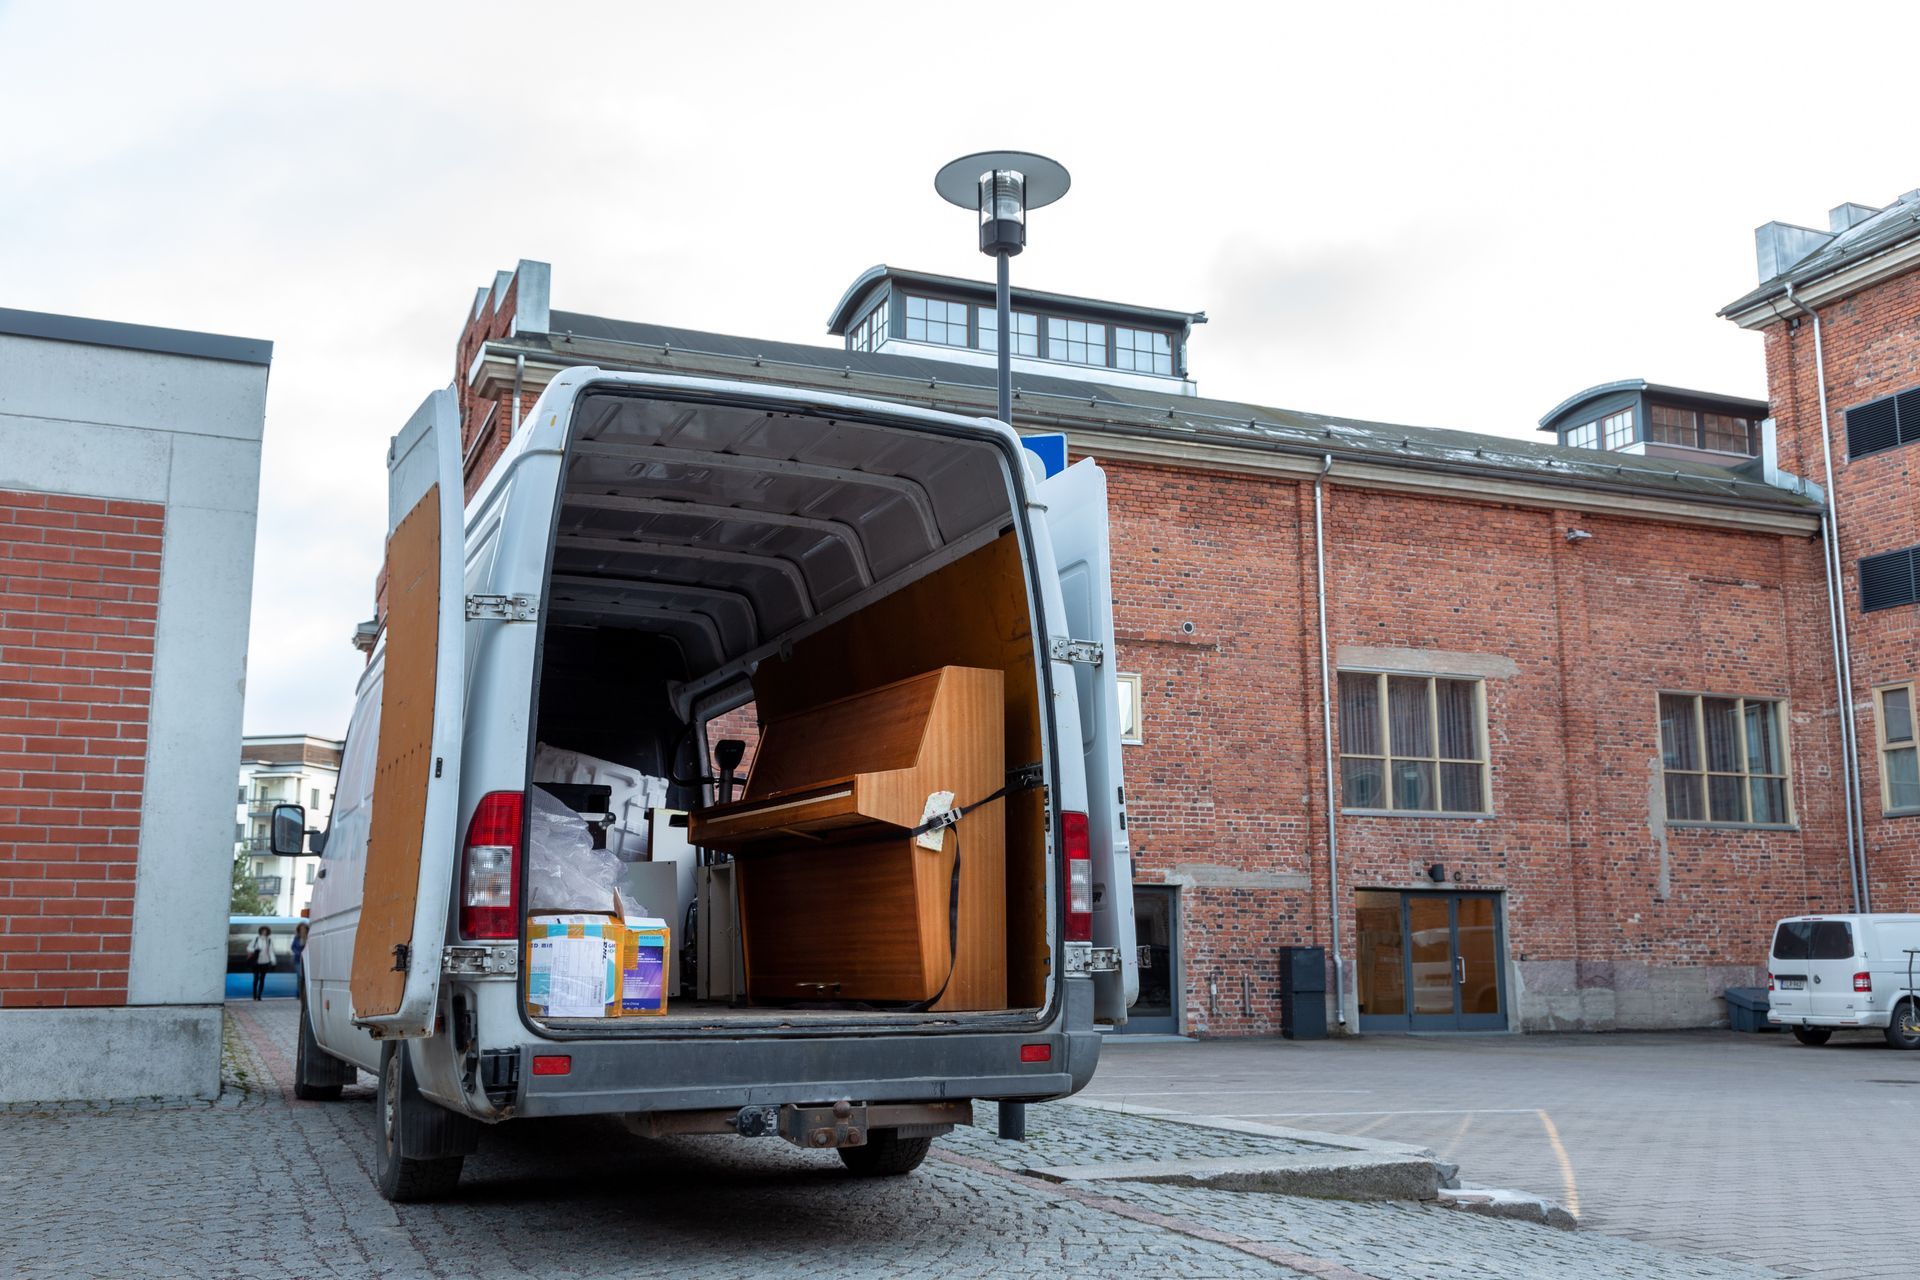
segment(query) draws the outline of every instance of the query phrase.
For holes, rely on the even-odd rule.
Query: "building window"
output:
[[[1599,448],[1599,422],[1590,422],[1570,429],[1567,436],[1568,447],[1591,449]]]
[[[1718,413],[1702,412],[1665,405],[1649,405],[1648,439],[1656,443],[1753,456],[1753,422],[1748,418]]]
[[[888,302],[883,298],[848,335],[848,349],[853,351],[870,352],[878,349],[887,337]]]
[[[1106,326],[1102,324],[1051,316],[1047,318],[1049,359],[1079,364],[1103,366],[1107,364],[1106,337]]]
[[[1142,743],[1140,717],[1141,707],[1141,677],[1137,674],[1118,674],[1116,678],[1117,684],[1118,718],[1121,742],[1128,744],[1138,744]]]
[[[1785,825],[1790,823],[1786,746],[1782,731],[1781,702],[1691,694],[1660,694],[1659,721],[1667,819],[1680,822]]]
[[[1625,409],[1601,419],[1599,424],[1603,436],[1605,449],[1611,451],[1620,449],[1634,442],[1634,415],[1632,409]]]
[[[305,868],[305,883],[309,886],[315,885],[316,880],[316,865],[310,861]]]
[[[966,304],[908,295],[906,299],[907,317],[906,337],[910,340],[960,347],[968,347],[968,308]]]
[[[1490,813],[1485,743],[1482,681],[1441,677],[1344,672],[1339,675],[1339,735],[1344,809],[1426,813]]]
[[[316,813],[320,807],[320,792],[316,787],[310,790],[311,801],[308,807]]]
[[[1011,312],[1011,320],[1014,337],[1011,353],[1015,355],[1035,357],[1039,356],[1038,316],[1030,313]],[[980,350],[992,352],[998,351],[997,310],[991,307],[980,307],[976,309]]]
[[[1917,747],[1914,718],[1914,683],[1877,690],[1879,741],[1883,810],[1889,813],[1920,812],[1920,751]]]
[[[244,805],[247,800],[247,789],[245,783],[240,783],[238,790],[238,803]]]
[[[1170,336],[1164,333],[1120,327],[1114,329],[1114,364],[1119,369],[1169,376],[1173,373]]]

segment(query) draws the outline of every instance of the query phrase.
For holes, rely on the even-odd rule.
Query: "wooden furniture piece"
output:
[[[692,843],[733,855],[736,860],[748,999],[922,1003],[939,1012],[1006,1008],[1005,800],[983,804],[943,834],[939,849],[927,848],[909,833],[923,822],[931,795],[952,791],[955,808],[978,804],[1004,786],[1003,675],[998,670],[946,667],[776,718],[766,723],[744,799],[693,814]],[[949,928],[958,858],[957,925]]]

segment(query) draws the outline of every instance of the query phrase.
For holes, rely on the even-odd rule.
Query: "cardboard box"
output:
[[[527,1006],[531,1015],[549,1018],[605,1018],[664,1015],[668,1010],[667,978],[671,931],[664,921],[643,917],[618,918],[591,914],[536,915],[529,919]]]
[[[620,1017],[621,947],[629,930],[619,921],[609,916],[572,914],[530,917],[528,926],[527,1007],[531,1015],[554,1018]]]

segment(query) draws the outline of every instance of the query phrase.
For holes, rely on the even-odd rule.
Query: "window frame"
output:
[[[903,340],[946,349],[978,349],[978,340],[974,325],[974,305],[966,300],[930,293],[903,293],[902,336]],[[913,337],[911,328],[915,320],[911,313],[914,302],[924,303],[923,315],[917,319],[925,331],[921,337]],[[957,327],[960,337],[957,342],[933,338],[931,326],[938,324],[943,333],[951,334]],[[931,308],[936,305],[945,309],[940,320],[932,319]],[[962,317],[954,320],[951,309],[955,307],[961,308]]]
[[[1791,831],[1800,829],[1794,795],[1789,701],[1783,697],[1720,692],[1712,690],[1660,688],[1654,694],[1656,755],[1660,762],[1660,795],[1665,826],[1674,827]],[[1737,718],[1743,729],[1736,735],[1741,768],[1737,774],[1707,768],[1707,741],[1703,707],[1705,699],[1730,700],[1738,703]],[[1666,764],[1666,745],[1660,726],[1661,699],[1669,697],[1692,699],[1693,727],[1701,767],[1696,770],[1669,770]],[[1781,772],[1756,774],[1751,771],[1744,722],[1748,703],[1764,703],[1776,708],[1775,730],[1780,744]],[[1666,782],[1670,773],[1701,778],[1701,800],[1706,818],[1676,818],[1667,813]],[[1780,822],[1753,822],[1750,782],[1754,777],[1781,779],[1785,816]],[[1741,781],[1742,812],[1747,816],[1740,820],[1712,819],[1711,777],[1738,777]]]
[[[1912,751],[1920,762],[1920,707],[1916,707],[1916,695],[1920,693],[1920,682],[1910,680],[1873,687],[1875,716],[1876,762],[1878,767],[1882,805],[1881,817],[1920,816],[1920,805],[1897,807],[1893,806],[1887,758],[1894,752]],[[1906,691],[1908,702],[1908,716],[1912,736],[1904,741],[1890,744],[1886,735],[1885,697],[1888,693]]]
[[[1143,745],[1142,676],[1138,673],[1116,673],[1116,687],[1124,686],[1132,690],[1132,726],[1128,725],[1124,714],[1117,712],[1120,741],[1124,745]]]
[[[1637,414],[1633,405],[1626,405],[1599,418],[1598,422],[1603,451],[1619,451],[1635,443],[1643,442],[1645,438],[1640,432]],[[1616,424],[1624,430],[1624,437],[1615,444]]]
[[[1377,680],[1378,732],[1384,755],[1347,751],[1342,744],[1336,751],[1336,758],[1381,761],[1385,806],[1354,806],[1347,804],[1344,766],[1340,771],[1340,813],[1361,816],[1377,816],[1455,819],[1484,819],[1496,816],[1493,803],[1491,753],[1485,677],[1463,674],[1366,667],[1338,667],[1335,674],[1334,691],[1335,704],[1334,725],[1339,723],[1340,678],[1346,676],[1372,676]],[[1392,765],[1395,760],[1433,762],[1435,799],[1442,799],[1442,764],[1473,764],[1480,768],[1480,808],[1472,810],[1408,809],[1393,807]],[[1433,756],[1395,755],[1392,751],[1388,680],[1396,678],[1425,679]],[[1479,759],[1441,756],[1437,683],[1441,680],[1462,682],[1473,686],[1476,744],[1481,754]]]

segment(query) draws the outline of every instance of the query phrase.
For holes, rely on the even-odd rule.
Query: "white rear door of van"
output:
[[[457,403],[451,389],[430,394],[392,443],[389,454],[389,528],[386,559],[386,640],[376,759],[361,910],[354,943],[350,984],[354,1021],[382,1038],[425,1036],[433,1028],[456,854],[464,675],[464,506]]]
[[[1085,769],[1094,889],[1093,946],[1118,949],[1119,969],[1095,972],[1097,1020],[1122,1025],[1139,992],[1131,863],[1125,808],[1111,582],[1111,564],[1106,478],[1092,459],[1084,459],[1033,487],[1034,498],[1044,505],[1071,640],[1091,642],[1098,647],[1099,662],[1071,661],[1080,719],[1080,743]]]

